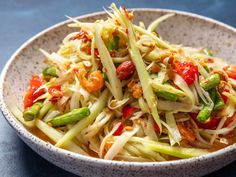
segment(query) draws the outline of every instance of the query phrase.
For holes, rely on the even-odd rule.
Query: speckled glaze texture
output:
[[[10,94],[13,93],[17,100],[17,105],[21,105],[23,96],[29,80],[33,73],[40,73],[42,66],[43,56],[38,49],[42,48],[50,52],[57,50],[63,38],[69,33],[77,29],[71,29],[66,26],[68,21],[56,25],[42,32],[29,40],[13,54],[3,71],[1,76],[0,95],[1,101],[0,105],[5,118],[17,133],[21,139],[40,155],[54,164],[64,169],[81,176],[88,177],[100,176],[103,177],[147,177],[152,177],[156,176],[163,177],[170,177],[175,176],[180,177],[201,176],[223,167],[236,159],[236,144],[230,146],[219,151],[195,158],[168,162],[145,163],[133,162],[124,162],[110,161],[79,155],[53,146],[41,140],[29,132],[9,111],[9,101],[11,98]],[[236,30],[228,26],[210,19],[193,14],[175,11],[155,9],[135,9],[135,22],[142,21],[147,25],[153,20],[160,16],[169,12],[175,12],[176,16],[160,24],[157,30],[164,39],[177,44],[182,44],[197,47],[207,47],[213,49],[215,55],[223,58],[230,63],[235,63],[234,58],[236,55]],[[105,18],[104,13],[95,13],[90,15],[78,17],[81,21],[95,21],[96,19]],[[10,86],[9,92],[6,85]]]

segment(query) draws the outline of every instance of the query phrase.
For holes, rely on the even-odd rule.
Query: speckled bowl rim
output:
[[[28,131],[12,114],[8,109],[3,97],[3,90],[5,77],[8,70],[13,61],[15,60],[17,55],[25,48],[29,46],[35,40],[40,37],[44,34],[52,30],[57,27],[64,25],[72,20],[67,20],[56,24],[48,28],[37,34],[25,42],[10,58],[4,67],[1,74],[0,87],[0,107],[4,117],[13,129],[19,134],[29,141],[33,141],[30,137],[34,137],[34,143],[39,146],[43,148],[49,152],[55,152],[62,156],[66,156],[71,155],[69,156],[79,159],[77,160],[85,161],[89,163],[92,163],[98,166],[107,165],[117,166],[124,167],[145,167],[151,169],[158,167],[177,166],[186,164],[190,163],[191,164],[197,161],[203,161],[215,158],[222,155],[227,152],[232,152],[230,151],[236,150],[236,143],[232,145],[226,147],[220,150],[204,155],[197,157],[186,159],[176,160],[172,161],[156,162],[129,162],[108,160],[82,155],[62,149],[54,146],[42,140]],[[236,33],[236,29],[228,25],[210,18],[199,15],[192,13],[175,10],[168,9],[148,8],[134,8],[130,10],[137,11],[170,13],[174,13],[185,16],[196,18],[204,21],[210,23],[215,24],[222,28],[226,29],[232,32]],[[77,19],[85,18],[93,16],[102,15],[106,13],[101,11],[101,12],[90,13],[88,14],[75,17]],[[20,128],[18,130],[16,124]]]

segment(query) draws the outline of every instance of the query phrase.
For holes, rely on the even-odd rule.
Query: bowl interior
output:
[[[67,27],[68,22],[63,22],[37,35],[24,44],[11,58],[6,66],[2,75],[2,88],[1,93],[2,103],[9,109],[12,96],[16,98],[16,104],[21,107],[23,107],[23,96],[29,82],[29,80],[33,74],[38,74],[42,71],[44,57],[39,51],[39,47],[49,52],[57,51],[57,50],[63,39],[68,33],[78,30]],[[162,37],[164,39],[172,43],[195,47],[209,48],[213,50],[215,55],[224,59],[230,63],[234,63],[234,56],[236,56],[236,49],[235,51],[236,41],[236,31],[232,28],[212,20],[195,15],[191,15],[187,13],[177,12],[175,16],[160,24],[157,31]],[[135,11],[135,24],[142,20],[147,27],[153,19],[154,20],[158,17],[172,11],[164,10],[156,10],[154,9],[150,10],[144,9]],[[82,21],[87,21],[94,22],[96,19],[107,18],[103,12],[98,14],[94,14],[77,18]],[[24,130],[23,126],[10,114],[6,117],[12,125],[12,121]]]

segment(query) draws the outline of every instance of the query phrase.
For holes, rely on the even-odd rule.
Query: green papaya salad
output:
[[[69,17],[72,23],[67,26],[77,29],[65,37],[60,46],[58,51],[49,54],[44,48],[39,50],[44,54],[47,67],[42,69],[42,73],[32,76],[24,97],[24,111],[18,112],[17,116],[25,126],[33,130],[37,129],[36,135],[58,147],[80,154],[111,160],[132,161],[164,161],[195,157],[220,149],[235,142],[236,130],[235,106],[236,102],[236,66],[229,65],[221,59],[216,57],[210,49],[204,48],[195,48],[172,44],[161,37],[156,31],[159,24],[169,18],[176,18],[174,13],[167,14],[156,19],[148,26],[142,22],[137,25],[133,23],[134,13],[123,8],[118,8],[112,3],[110,9],[106,10],[108,16],[106,20],[101,19],[94,22],[82,22]]]

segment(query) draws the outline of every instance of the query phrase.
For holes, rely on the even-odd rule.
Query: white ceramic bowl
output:
[[[43,157],[54,164],[66,170],[81,176],[99,176],[110,177],[121,176],[128,177],[133,176],[137,177],[144,176],[152,177],[157,176],[163,177],[176,176],[200,176],[209,173],[222,167],[228,164],[236,159],[236,144],[227,147],[216,152],[205,155],[200,157],[176,161],[147,163],[141,162],[123,162],[104,160],[77,154],[55,147],[50,144],[43,141],[31,133],[13,116],[9,110],[9,101],[11,98],[9,92],[4,83],[10,86],[10,92],[13,93],[17,100],[17,104],[22,104],[23,96],[30,78],[33,73],[40,73],[42,66],[43,56],[37,49],[42,48],[50,52],[56,51],[63,38],[70,32],[76,29],[71,29],[67,27],[68,20],[54,26],[38,34],[29,40],[18,49],[9,60],[2,72],[0,89],[1,107],[3,113],[6,119],[22,140],[32,148],[36,152]],[[211,19],[188,13],[170,10],[152,9],[135,9],[135,22],[142,20],[147,25],[153,20],[162,15],[169,12],[175,12],[177,15],[160,24],[157,30],[163,38],[173,43],[183,44],[195,47],[207,47],[213,49],[215,55],[223,58],[232,64],[236,55],[236,29]],[[78,17],[79,20],[86,21],[91,21],[107,17],[101,12]]]

